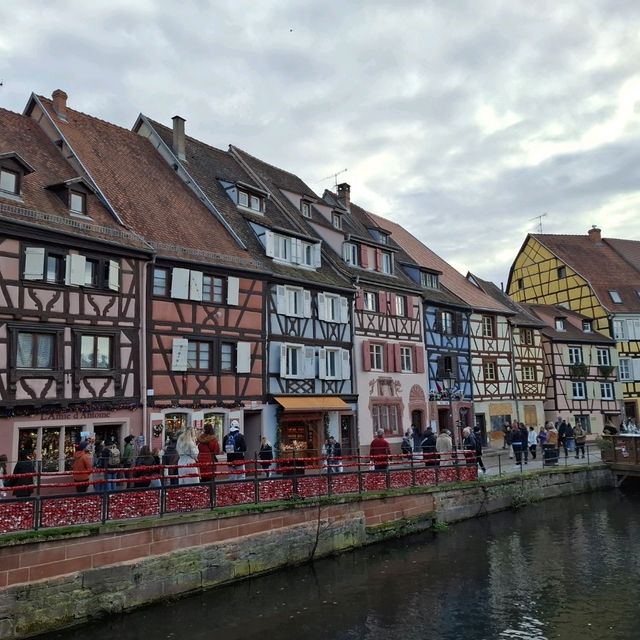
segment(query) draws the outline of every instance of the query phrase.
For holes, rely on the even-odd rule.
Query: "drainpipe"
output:
[[[520,417],[518,396],[517,391],[517,384],[515,368],[515,352],[513,336],[513,326],[508,321],[508,325],[510,329],[509,333],[510,351],[510,360],[511,374],[512,378],[513,398],[516,410],[516,418],[519,423],[520,421]]]

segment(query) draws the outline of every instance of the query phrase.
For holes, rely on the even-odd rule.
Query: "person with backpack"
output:
[[[233,418],[230,423],[229,433],[223,437],[223,449],[226,454],[227,462],[230,466],[228,479],[233,480],[246,478],[244,460],[247,448],[244,436],[240,433],[239,426],[239,421]]]
[[[121,484],[114,481],[119,477],[121,465],[121,453],[117,445],[117,441],[116,436],[111,436],[108,447],[109,451],[109,455],[108,472],[107,477],[109,481],[108,484],[108,491],[113,491],[121,488]]]

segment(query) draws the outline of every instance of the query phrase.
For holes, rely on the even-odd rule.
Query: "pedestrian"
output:
[[[574,429],[571,423],[567,422],[565,433],[564,446],[565,459],[567,458],[569,453],[573,453],[575,450],[575,438]]]
[[[176,451],[179,456],[178,465],[179,485],[185,485],[198,483],[199,479],[197,466],[198,454],[198,447],[195,440],[193,427],[186,427],[179,435],[176,444]]]
[[[401,445],[401,453],[410,460],[413,450],[412,435],[410,430],[406,430],[404,434]]]
[[[567,422],[563,418],[558,426],[556,425],[558,436],[558,447],[562,447],[565,452],[565,458],[567,458],[568,454],[566,446],[566,436],[568,428]]]
[[[462,432],[463,439],[462,442],[465,458],[467,466],[469,467],[471,462],[475,467],[476,463],[476,449],[477,447],[475,437],[472,432],[470,427],[465,427]]]
[[[151,452],[153,458],[153,462],[154,468],[152,471],[153,476],[150,482],[149,486],[155,488],[159,488],[162,486],[161,471],[161,451],[156,447],[154,447]]]
[[[476,461],[479,467],[483,473],[486,473],[486,469],[482,457],[482,451],[483,453],[482,444],[482,432],[480,427],[476,426],[473,431],[476,444]]]
[[[526,449],[527,445],[528,437],[525,437],[524,442],[523,441],[520,425],[516,420],[512,423],[511,432],[512,447],[515,457],[515,464],[520,467],[522,464],[523,449]]]
[[[529,449],[528,448],[528,430],[525,423],[521,422],[519,424],[519,437],[524,460],[524,464],[528,464]]]
[[[18,453],[18,460],[13,470],[13,476],[23,474],[27,477],[13,477],[5,480],[4,483],[6,487],[13,487],[13,493],[14,497],[28,497],[32,495],[34,481],[33,477],[35,470],[33,461],[29,459],[30,450],[22,449]]]
[[[558,462],[558,432],[553,422],[548,422],[546,428],[547,436],[544,446],[543,444],[544,456],[544,465],[556,465]]]
[[[507,423],[504,428],[504,441],[509,454],[509,458],[513,458],[513,452],[512,448],[513,440],[513,426]]]
[[[269,478],[270,474],[270,469],[272,464],[273,456],[273,447],[269,440],[263,435],[261,439],[261,444],[258,456],[261,461],[261,466],[264,472],[266,477]]]
[[[582,454],[582,458],[585,459],[585,447],[587,435],[586,432],[580,423],[581,422],[576,422],[576,425],[574,429],[575,447],[575,458],[578,459],[581,451]]]
[[[176,450],[177,438],[176,433],[170,433],[167,438],[167,440],[162,458],[162,463],[164,466],[164,474],[168,479],[168,483],[172,485],[178,485],[178,474],[177,467],[179,459],[179,455]]]
[[[108,481],[108,491],[113,491],[118,489],[122,486],[116,482],[121,472],[121,454],[117,444],[117,439],[115,435],[110,437],[108,446],[109,454],[108,471],[107,475]]]
[[[135,459],[135,449],[133,444],[134,436],[132,435],[127,435],[124,439],[124,445],[121,458],[122,467],[125,468],[124,475],[127,479],[131,479],[131,471],[128,470],[134,465]],[[132,482],[127,482],[126,484],[127,488],[132,486]]]
[[[137,479],[133,481],[133,487],[140,488],[149,487],[153,470],[149,467],[153,467],[155,463],[154,457],[148,445],[143,445],[140,450],[135,460],[135,470],[133,473],[133,477]]]
[[[452,452],[453,446],[452,438],[449,431],[445,429],[446,430],[441,431],[436,440],[436,450],[438,454],[438,458],[440,466],[448,466],[453,464]]]
[[[230,463],[231,467],[229,471],[228,479],[245,479],[245,469],[244,460],[247,449],[245,439],[239,428],[239,421],[233,418],[230,423],[229,433],[223,437],[223,449],[226,454],[228,464]]]
[[[438,458],[436,450],[437,439],[431,426],[427,426],[424,436],[420,444],[425,462],[425,466],[438,466]]]
[[[220,445],[214,433],[212,424],[205,424],[203,431],[197,438],[198,456],[198,464],[201,482],[209,482],[214,476],[215,464],[217,461],[217,457],[220,453]]]
[[[90,485],[90,478],[93,466],[92,458],[87,448],[88,444],[86,440],[82,440],[79,444],[77,449],[74,454],[72,469],[72,475],[75,487],[77,493],[86,493]]]
[[[340,472],[342,451],[340,443],[336,441],[335,436],[330,436],[327,442],[326,449],[326,453],[327,469],[332,472]]]
[[[533,426],[530,426],[528,434],[528,445],[529,451],[531,455],[532,460],[535,460],[537,456],[537,440],[538,436]]]
[[[411,429],[412,445],[412,451],[419,451],[423,437],[420,427],[412,423]]]
[[[381,429],[377,429],[376,436],[370,444],[370,458],[374,466],[374,470],[383,470],[388,468],[389,462],[389,456],[391,452],[390,446],[388,442],[384,437],[384,431]]]
[[[100,442],[101,446],[96,448],[99,452],[98,456],[95,463],[95,468],[102,470],[96,475],[96,479],[94,479],[94,490],[98,492],[105,492],[109,491],[109,468],[110,448]]]
[[[4,479],[7,474],[7,468],[8,458],[6,454],[0,454],[0,498],[4,498],[8,495],[4,490],[5,486],[4,483]]]

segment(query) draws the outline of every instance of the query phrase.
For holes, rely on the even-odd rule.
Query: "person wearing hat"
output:
[[[88,442],[84,440],[79,443],[77,450],[75,450],[72,468],[72,473],[76,491],[78,493],[82,493],[87,492],[90,485],[89,481],[93,466],[92,461],[92,457],[87,449]]]
[[[134,437],[133,435],[129,435],[124,438],[124,445],[121,458],[121,463],[122,467],[129,468],[134,466],[135,451],[133,443]],[[124,471],[125,475],[128,479],[132,477],[132,472],[128,471]],[[127,485],[129,487],[133,486],[133,482],[128,482]]]
[[[224,436],[223,443],[223,450],[226,454],[229,467],[229,472],[228,479],[232,480],[245,478],[245,470],[244,459],[247,448],[245,439],[239,428],[239,421],[233,418],[230,422],[229,433]]]

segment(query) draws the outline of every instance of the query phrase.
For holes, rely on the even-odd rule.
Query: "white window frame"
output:
[[[332,227],[338,230],[342,230],[343,226],[342,215],[334,212],[332,215]]]
[[[4,193],[8,193],[14,195],[19,195],[20,181],[20,173],[4,168],[0,168],[0,191]],[[13,185],[10,189],[6,183],[6,179],[3,187],[2,175],[8,176],[13,179]]]
[[[371,368],[372,371],[384,371],[384,345],[377,343],[373,343],[369,345],[369,352]]]
[[[341,370],[341,350],[337,348],[324,348],[325,364],[325,379],[342,379]]]
[[[341,313],[340,296],[332,294],[325,294],[324,296],[325,304],[324,319],[329,322],[341,322]]]
[[[406,296],[402,295],[397,295],[395,301],[396,307],[395,311],[397,316],[404,317],[408,316],[408,300]]]
[[[281,377],[285,378],[298,379],[304,378],[304,349],[302,345],[297,345],[285,344],[286,354],[286,367],[283,375],[281,371]],[[294,373],[293,369],[294,361],[296,370]]]
[[[484,315],[482,318],[482,336],[489,338],[494,338],[495,336],[493,316]]]
[[[400,345],[400,351],[401,371],[404,373],[413,373],[413,348],[409,346],[404,346]]]
[[[523,365],[522,372],[522,377],[523,381],[531,382],[536,381],[536,371],[534,365]]]
[[[356,244],[345,242],[343,245],[343,260],[348,264],[355,266],[360,266],[359,253],[359,246]]]
[[[615,400],[614,386],[612,382],[600,382],[600,395],[602,400]]]
[[[582,348],[573,346],[568,348],[568,365],[577,365],[584,364]]]
[[[302,216],[306,218],[310,218],[311,216],[311,212],[310,203],[303,200],[302,202],[301,200],[300,208]]]
[[[622,304],[622,299],[618,290],[608,290],[609,295],[611,299],[614,304]]]
[[[437,274],[433,274],[428,272],[421,272],[421,282],[422,286],[436,290],[439,288],[439,278]]]
[[[613,329],[614,339],[620,341],[627,340],[627,324],[625,320],[617,320],[613,319]]]
[[[452,312],[442,310],[444,311],[440,311],[440,315],[441,333],[445,335],[453,335],[454,327],[454,316]]]
[[[632,381],[633,379],[632,358],[621,358],[619,361],[618,371],[619,381]]]
[[[584,381],[571,381],[572,389],[572,398],[578,400],[583,400],[587,399],[587,394],[586,385]]]
[[[555,318],[555,329],[558,331],[566,331],[566,326],[565,319],[563,318]]]
[[[597,348],[596,352],[597,356],[597,362],[598,366],[611,366],[611,361],[609,349],[603,348]]]
[[[497,362],[490,360],[492,361],[486,361],[482,363],[483,371],[483,377],[486,382],[496,382],[498,379],[498,371]],[[487,375],[490,370],[492,374],[491,377]]]
[[[393,274],[393,262],[391,254],[387,252],[381,252],[381,272],[387,274]]]
[[[378,312],[378,297],[376,292],[364,291],[363,304],[364,310],[371,312]]]

